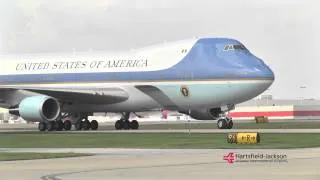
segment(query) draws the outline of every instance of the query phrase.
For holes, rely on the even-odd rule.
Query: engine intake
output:
[[[16,109],[11,109],[8,111],[12,114],[17,114],[17,112],[24,119],[30,121],[38,122],[41,121],[52,121],[57,119],[60,113],[60,106],[57,100],[51,97],[47,96],[31,96],[33,97],[28,97],[24,99],[20,102],[19,107]]]

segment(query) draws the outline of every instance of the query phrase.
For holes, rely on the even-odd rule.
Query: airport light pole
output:
[[[302,105],[303,97],[303,93],[302,93],[304,88],[305,90],[306,88],[306,86],[300,86],[299,88],[301,92],[300,91],[301,94],[300,99],[300,103],[298,104]]]
[[[189,111],[188,122],[188,130],[189,128],[188,132],[190,136],[191,133],[191,128],[190,119],[191,109],[189,107]]]
[[[270,93],[266,94],[267,95],[266,99],[267,97],[267,106],[269,106],[269,99]],[[269,88],[265,91],[268,92],[272,89]]]

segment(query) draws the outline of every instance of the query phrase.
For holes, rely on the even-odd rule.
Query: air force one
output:
[[[39,131],[70,130],[73,124],[76,130],[98,130],[98,124],[96,120],[89,121],[87,117],[96,112],[112,112],[121,113],[121,119],[115,122],[115,129],[139,129],[139,123],[135,120],[130,121],[130,113],[144,112],[159,109],[175,110],[188,115],[195,119],[204,120],[217,120],[217,126],[221,129],[232,128],[233,124],[232,119],[227,117],[226,112],[233,109],[235,105],[253,98],[266,90],[274,82],[274,73],[263,61],[255,56],[242,44],[237,40],[225,38],[196,38],[186,40],[161,44],[121,53],[92,53],[46,54],[2,55],[0,71],[0,107],[8,108],[10,113],[19,116],[28,121],[39,122]]]

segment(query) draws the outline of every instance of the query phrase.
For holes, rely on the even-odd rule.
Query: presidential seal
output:
[[[185,97],[189,97],[190,95],[189,89],[185,86],[182,86],[180,90],[182,95]]]

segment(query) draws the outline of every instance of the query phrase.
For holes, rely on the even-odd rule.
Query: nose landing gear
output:
[[[232,129],[233,125],[233,123],[232,118],[226,117],[222,117],[218,119],[217,124],[218,129]]]

